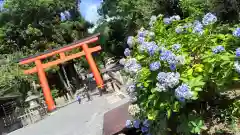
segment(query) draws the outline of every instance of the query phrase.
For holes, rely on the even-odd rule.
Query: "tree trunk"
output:
[[[68,85],[65,80],[61,72],[59,71],[57,71],[58,74],[61,81],[68,92],[70,92],[72,98],[73,98],[72,95],[73,96],[71,92],[71,89],[69,89]],[[65,94],[64,95],[67,97]]]
[[[67,83],[68,89],[67,89],[70,93],[71,98],[73,98],[73,91],[72,86],[69,80],[64,66],[62,65],[60,65],[60,66],[62,70]]]
[[[72,86],[73,84],[76,89],[80,89],[81,87],[81,78],[80,78],[74,65],[74,62],[72,61],[71,60],[67,66],[66,70],[68,71],[69,78],[72,82]]]

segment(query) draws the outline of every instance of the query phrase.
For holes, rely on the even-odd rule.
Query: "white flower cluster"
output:
[[[135,115],[140,113],[140,109],[138,105],[136,104],[132,105],[129,105],[128,111],[130,115],[135,116],[137,116]]]

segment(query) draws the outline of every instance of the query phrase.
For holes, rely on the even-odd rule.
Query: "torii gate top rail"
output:
[[[28,64],[34,62],[36,66],[30,69],[24,71],[25,74],[29,74],[36,73],[37,71],[41,85],[46,102],[48,106],[48,110],[51,111],[55,109],[55,105],[53,100],[44,70],[45,69],[50,67],[56,65],[63,63],[72,59],[80,57],[85,55],[87,60],[89,64],[95,79],[98,86],[99,87],[103,87],[103,81],[98,70],[94,60],[91,54],[100,50],[101,50],[101,46],[97,46],[92,48],[89,48],[87,44],[95,42],[99,39],[100,34],[96,34],[92,36],[78,41],[69,45],[55,49],[50,50],[39,54],[35,55],[19,60],[19,64],[22,65]],[[45,63],[41,63],[43,62],[40,60],[59,54],[60,58],[56,60]],[[82,48],[83,51],[73,54],[66,56],[65,53],[66,52],[76,48]]]
[[[93,35],[91,36],[68,45],[54,49],[45,51],[45,52],[30,56],[31,57],[24,58],[19,60],[19,64],[22,65],[28,64],[34,62],[39,59],[45,59],[45,58],[59,54],[61,58],[61,54],[67,51],[69,51],[73,49],[78,48],[83,45],[86,44],[92,43],[98,40],[98,36],[100,36],[99,32],[98,34]],[[68,56],[64,59],[60,59],[50,62],[46,63],[48,64],[43,64],[43,67],[44,69],[55,65],[60,64],[69,60],[85,55],[85,53],[83,52],[81,52],[70,56]],[[36,69],[36,67],[33,68],[29,70],[25,70],[24,73],[27,74],[31,74],[37,72]],[[89,48],[91,53],[92,52],[93,52],[101,50],[101,47],[99,46],[97,46],[93,48]]]

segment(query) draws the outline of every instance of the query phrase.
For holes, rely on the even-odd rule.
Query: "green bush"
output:
[[[226,132],[230,133],[235,131],[228,125],[236,125],[237,119],[239,115],[240,106],[236,96],[229,96],[229,94],[222,94],[231,90],[233,85],[239,80],[240,66],[238,62],[240,55],[239,41],[240,33],[240,28],[230,28],[216,24],[218,18],[211,13],[207,13],[200,21],[193,18],[187,18],[182,21],[178,15],[169,18],[165,18],[161,15],[157,16],[152,16],[149,25],[149,30],[142,28],[135,37],[129,36],[127,42],[129,46],[124,52],[126,59],[123,59],[119,62],[124,65],[125,70],[135,81],[133,85],[129,86],[128,91],[133,99],[133,103],[138,111],[133,113],[136,120],[132,123],[128,121],[126,126],[131,126],[144,128],[141,132],[156,134],[185,134],[183,135],[205,133]],[[142,120],[150,120],[151,125],[147,131],[145,124],[140,124]],[[214,127],[215,125],[221,123],[225,126],[221,131]]]

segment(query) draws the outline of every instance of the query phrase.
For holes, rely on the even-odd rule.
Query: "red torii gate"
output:
[[[89,48],[87,44],[95,42],[99,39],[100,34],[96,34],[94,35],[78,41],[69,45],[59,48],[51,50],[32,56],[19,60],[19,64],[22,65],[28,64],[34,62],[36,66],[33,68],[26,70],[24,70],[24,74],[32,74],[37,72],[38,73],[38,77],[41,85],[47,106],[49,111],[53,111],[56,107],[51,94],[46,75],[44,69],[60,64],[65,62],[85,55],[95,79],[98,86],[102,88],[103,86],[103,81],[91,53],[101,50],[101,46],[97,46],[92,48]],[[51,56],[57,55],[58,53],[60,57],[60,58],[56,60],[45,63],[40,62],[43,59],[45,59]],[[79,48],[81,47],[83,51],[67,56],[66,57],[65,52],[70,51],[75,48]]]

